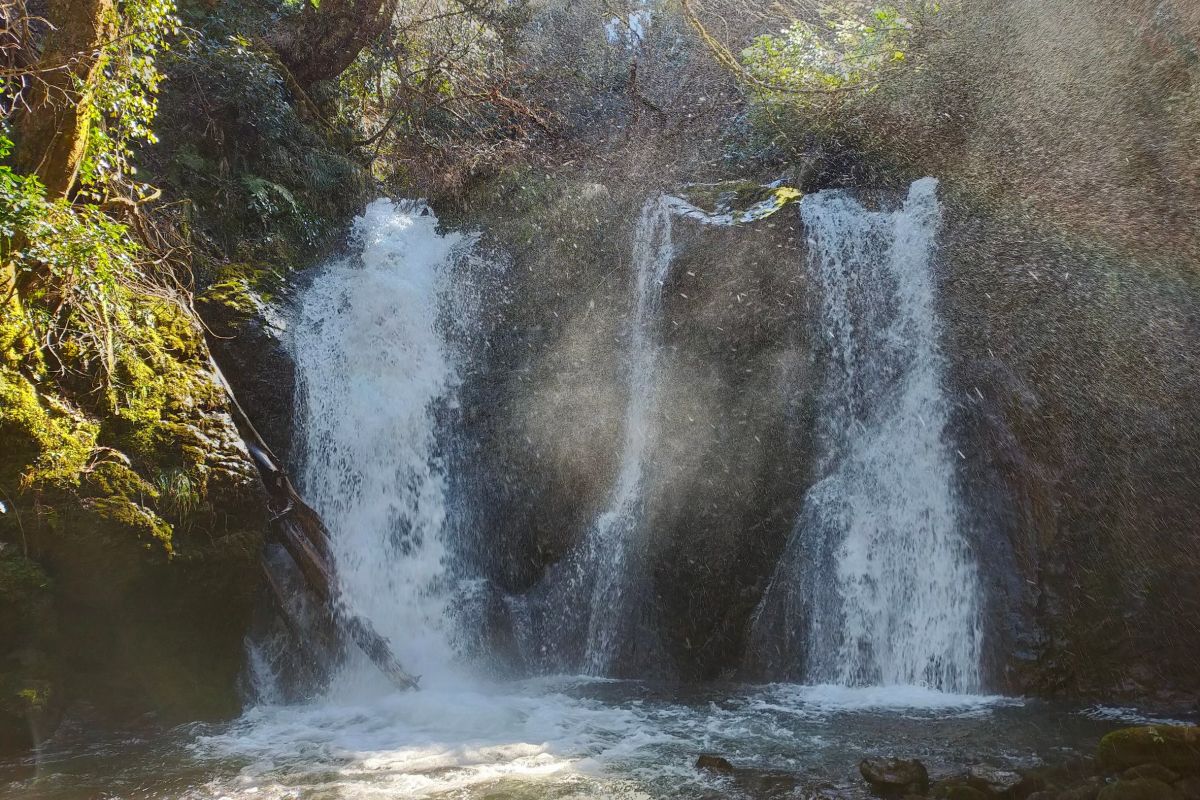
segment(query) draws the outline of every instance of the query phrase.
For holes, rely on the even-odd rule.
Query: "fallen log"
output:
[[[298,567],[306,585],[319,599],[332,620],[392,683],[402,689],[417,689],[419,680],[404,669],[392,650],[390,642],[376,631],[370,621],[349,611],[336,581],[330,536],[318,514],[303,501],[277,459],[262,439],[237,400],[230,385],[214,360],[210,359],[213,371],[228,397],[236,425],[256,466],[260,478],[268,493],[272,532]],[[276,602],[286,625],[293,630],[299,629],[295,621],[289,617],[285,602]],[[282,597],[278,585],[270,576],[270,566],[263,560],[271,590]]]

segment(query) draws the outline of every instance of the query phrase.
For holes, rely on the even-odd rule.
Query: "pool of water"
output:
[[[849,688],[826,686],[713,686],[695,689],[580,678],[555,678],[504,684],[444,687],[412,693],[382,693],[377,685],[342,690],[304,705],[254,707],[232,723],[188,725],[168,731],[100,735],[72,725],[34,758],[0,764],[0,796],[52,800],[92,798],[282,799],[435,798],[474,800],[574,798],[867,797],[856,769],[862,757],[888,755],[921,758],[936,778],[978,764],[1022,768],[1090,753],[1104,732],[1140,719],[1129,709],[1068,709],[1036,701],[943,694],[915,687]],[[735,776],[709,775],[693,766],[700,753],[720,754],[742,770]]]

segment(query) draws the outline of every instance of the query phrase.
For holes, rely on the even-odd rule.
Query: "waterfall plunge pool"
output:
[[[150,729],[101,735],[71,723],[34,758],[0,764],[0,797],[58,800],[129,797],[144,800],[439,798],[458,800],[540,800],[554,798],[862,798],[870,796],[856,769],[863,757],[895,755],[923,760],[934,778],[964,772],[969,766],[1028,767],[1090,754],[1104,732],[1144,719],[1125,709],[1069,709],[1037,701],[940,693],[916,687],[750,686],[669,687],[637,682],[561,677],[490,685],[443,686],[413,693],[382,693],[378,684],[341,689],[308,704],[254,707],[232,723],[187,725],[168,731]],[[740,769],[735,776],[714,775],[694,768],[701,753],[720,754]]]

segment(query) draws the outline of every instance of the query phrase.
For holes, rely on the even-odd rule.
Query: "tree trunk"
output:
[[[348,68],[362,50],[386,32],[395,15],[398,0],[322,0],[316,7],[307,1],[296,23],[275,36],[272,42],[284,63],[301,86],[307,89],[317,82],[335,78]]]
[[[66,197],[74,185],[85,154],[90,124],[88,109],[90,89],[100,66],[100,49],[115,33],[114,0],[50,0],[45,18],[54,28],[47,33],[38,66],[40,72],[34,76],[25,101],[28,107],[17,115],[15,130],[18,139],[13,157],[16,172],[36,175],[45,186],[49,197]]]

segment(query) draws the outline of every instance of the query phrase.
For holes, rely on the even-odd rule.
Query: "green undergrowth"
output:
[[[265,528],[257,484],[212,371],[202,331],[182,294],[125,226],[91,205],[48,200],[35,180],[0,168],[0,548],[0,748],[28,746],[31,733],[69,697],[121,698],[126,708],[229,708],[232,692],[240,614],[255,584],[252,574]],[[194,614],[210,607],[222,622],[211,629],[212,652],[226,660],[204,663],[174,639],[167,618]],[[169,643],[178,657],[150,657]],[[198,642],[207,635],[187,626]]]

